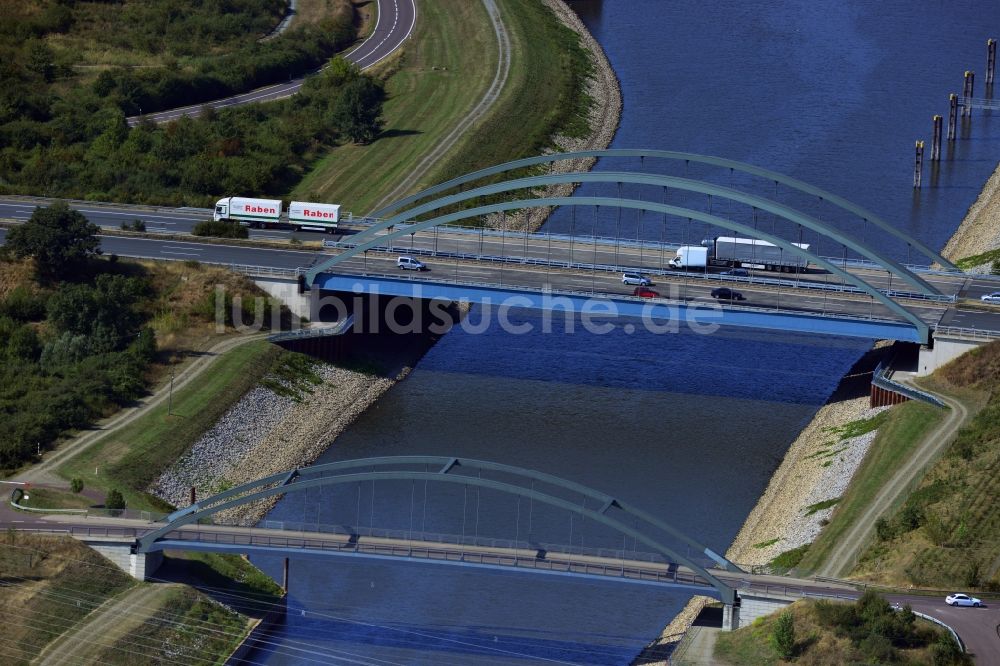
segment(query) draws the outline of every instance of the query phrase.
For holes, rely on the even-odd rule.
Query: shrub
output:
[[[196,236],[230,238],[245,239],[249,237],[248,228],[234,222],[218,221],[207,220],[197,223],[191,233]]]
[[[80,493],[84,488],[84,483],[82,479],[77,477],[71,480],[71,489],[73,493]]]
[[[146,232],[146,225],[144,221],[137,218],[130,222],[126,221],[123,221],[120,226],[121,229],[127,231]]]
[[[771,644],[777,654],[784,659],[788,659],[793,655],[795,644],[795,639],[794,622],[792,614],[788,611],[784,611],[778,617],[775,623],[770,638]]]
[[[105,507],[110,510],[123,510],[126,506],[125,500],[121,492],[116,489],[111,489],[106,496]]]
[[[56,278],[72,274],[86,258],[100,253],[99,241],[96,235],[100,230],[82,214],[69,208],[64,202],[58,202],[46,208],[37,208],[27,222],[8,230],[5,250],[17,258],[33,257],[39,276],[46,278]]]
[[[11,291],[0,305],[0,316],[7,316],[20,321],[38,321],[44,318],[46,309],[45,297],[40,294],[34,293],[24,286],[20,285]]]

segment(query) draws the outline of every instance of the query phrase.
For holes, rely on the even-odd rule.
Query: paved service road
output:
[[[380,62],[400,48],[411,33],[416,19],[416,0],[378,0],[378,19],[372,34],[361,44],[346,55],[347,59],[356,64],[363,70]],[[169,110],[128,118],[129,125],[135,125],[143,118],[158,123],[165,122],[185,116],[198,116],[203,107],[222,108],[257,102],[273,101],[291,96],[300,90],[306,77],[302,77],[283,83],[274,84],[234,96]]]

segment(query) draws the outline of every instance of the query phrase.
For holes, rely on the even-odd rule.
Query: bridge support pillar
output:
[[[732,631],[740,627],[740,606],[733,604],[724,604],[723,609],[722,631]]]
[[[134,578],[138,580],[147,580],[159,567],[164,559],[162,551],[143,553],[133,552],[134,539],[122,540],[87,538],[81,540],[88,546],[99,553]]]

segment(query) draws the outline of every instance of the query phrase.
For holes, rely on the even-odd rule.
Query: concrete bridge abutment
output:
[[[136,541],[130,538],[126,539],[113,537],[90,537],[82,538],[78,539],[113,563],[134,578],[138,580],[146,580],[159,568],[163,560],[163,552],[159,551],[143,553],[135,552]]]
[[[723,608],[723,621],[722,630],[727,631],[732,631],[751,624],[758,618],[769,615],[790,605],[801,597],[772,594],[763,595],[750,592],[739,592],[736,604],[726,604]]]

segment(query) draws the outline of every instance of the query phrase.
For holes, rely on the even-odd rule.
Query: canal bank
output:
[[[941,254],[952,262],[1000,249],[1000,165],[998,165],[976,200],[969,209],[961,224],[945,246]],[[989,257],[978,265],[968,267],[977,272],[990,272],[993,259]]]
[[[856,437],[845,439],[839,435],[852,425],[868,421],[885,408],[870,409],[867,389],[873,368],[888,347],[887,341],[878,341],[872,350],[863,356],[842,379],[837,389],[795,439],[726,553],[727,558],[745,568],[767,566],[783,553],[807,547],[827,523],[836,501],[851,482],[877,432],[871,429]],[[954,262],[1000,249],[1000,168],[999,164],[941,253]],[[695,596],[640,656],[638,663],[667,663],[658,659],[659,655],[670,653],[671,646],[679,643],[705,607],[714,601],[710,597]],[[973,271],[991,271],[993,257],[967,269]]]

